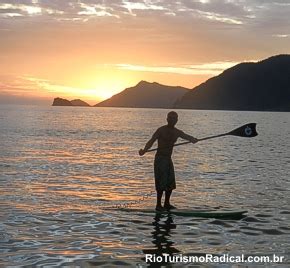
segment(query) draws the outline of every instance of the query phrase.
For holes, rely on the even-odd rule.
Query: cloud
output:
[[[290,34],[273,34],[273,37],[282,38],[286,38],[290,36]]]
[[[214,62],[238,62],[248,59],[260,59],[278,53],[289,53],[290,13],[290,0],[190,0],[68,0],[64,1],[56,0],[0,0],[0,68],[2,73],[15,73],[19,74],[28,73],[36,77],[48,77],[53,81],[62,81],[64,85],[69,80],[69,76],[77,76],[81,73],[85,77],[85,72],[94,73],[92,65],[105,63],[125,63],[117,67],[120,69],[138,69],[143,72],[187,74],[194,74],[198,73],[214,75],[223,69],[192,67],[194,64]],[[60,77],[60,71],[67,73],[66,78]]]
[[[34,4],[32,3],[29,4],[25,3],[1,3],[0,1],[0,18],[6,18],[21,17],[25,18],[28,17],[39,16],[49,14],[63,14],[63,12],[49,8],[45,8]]]
[[[149,28],[161,28],[165,23],[170,27],[175,24],[185,28],[192,26],[192,35],[197,31],[196,24],[199,27],[201,32],[208,32],[208,36],[214,31],[222,34],[224,39],[229,31],[238,29],[243,31],[241,35],[234,34],[245,40],[251,38],[250,34],[271,37],[276,40],[277,35],[285,35],[289,34],[290,17],[290,0],[284,0],[209,0],[133,0],[69,0],[65,1],[53,0],[0,0],[0,30],[4,28],[9,30],[12,26],[21,28],[19,20],[29,24],[27,31],[32,24],[40,26],[55,28],[59,23],[73,23],[67,27],[72,28],[74,24],[83,23],[84,27],[91,25],[95,23],[100,27],[107,28],[109,23],[119,23],[121,29],[126,28],[143,26]],[[178,35],[187,34],[186,30],[179,28],[179,33],[173,33],[178,39]],[[163,34],[161,31],[160,35],[161,39]],[[140,32],[140,34],[147,34]]]
[[[60,85],[48,80],[35,77],[24,76],[1,75],[0,78],[1,79],[0,86],[0,94],[8,94],[11,96],[19,97],[24,95],[27,96],[36,96],[46,98],[54,96],[61,94],[61,96],[78,97],[83,96],[89,98],[96,95],[96,90],[94,89],[76,88],[63,85]]]
[[[34,95],[36,90],[39,90],[39,87],[35,87],[35,83],[24,77],[19,76],[7,75],[1,75],[0,78],[1,82],[0,83],[0,93],[5,94],[3,93],[8,93],[11,95],[16,96],[20,96],[24,94],[30,94]]]
[[[52,98],[45,92],[38,88],[35,83],[30,81],[25,78],[20,76],[6,75],[0,75],[0,104],[27,104],[36,105],[40,104],[47,105],[51,104]]]
[[[260,0],[177,0],[170,1],[164,0],[112,0],[108,1],[102,0],[70,0],[66,1],[52,0],[0,0],[0,20],[6,19],[4,23],[13,23],[16,19],[28,20],[35,16],[38,20],[38,25],[42,23],[48,25],[49,22],[81,22],[86,23],[103,18],[108,18],[124,24],[134,16],[136,25],[140,19],[145,24],[148,19],[162,24],[166,22],[170,24],[174,22],[182,21],[195,24],[197,22],[202,25],[205,31],[211,27],[220,30],[227,31],[229,26],[238,27],[247,31],[254,32],[261,30],[261,34],[265,33],[271,36],[277,33],[279,28],[282,31],[278,34],[288,34],[290,22],[290,0],[272,0],[268,1]]]
[[[229,24],[234,24],[239,25],[243,24],[242,20],[239,20],[235,18],[227,17],[221,15],[216,13],[211,12],[197,11],[198,14],[202,17],[209,19],[209,20],[221,22]]]
[[[112,16],[121,17],[130,14],[135,16],[140,11],[150,13],[153,11],[158,11],[159,13],[168,14],[182,15],[186,14],[191,15],[195,13],[205,14],[205,18],[208,18],[208,14],[212,14],[213,17],[221,17],[229,19],[224,21],[227,23],[232,20],[235,21],[242,21],[254,15],[255,11],[260,7],[272,7],[279,6],[288,7],[290,4],[288,1],[268,1],[266,4],[265,1],[259,0],[249,1],[251,0],[239,0],[235,1],[225,0],[192,0],[167,1],[165,0],[146,0],[140,1],[122,0],[104,1],[82,0],[76,1],[78,0],[61,1],[57,0],[30,0],[32,1],[18,0],[10,1],[4,0],[0,0],[0,9],[2,14],[11,14],[11,9],[18,10],[20,15],[27,16],[40,14],[45,14],[49,11],[52,13],[62,14],[69,19],[72,16],[86,15],[87,16]]]
[[[88,99],[96,98],[96,89],[81,88],[71,87],[63,85],[59,85],[52,82],[48,80],[32,77],[24,77],[25,80],[32,83],[33,84],[38,88],[43,91],[53,96],[60,94],[62,94],[62,96],[74,97],[78,97],[82,96],[87,99],[90,98]]]
[[[88,5],[84,3],[80,3],[80,5],[83,10],[78,12],[78,15],[88,15],[100,17],[105,16],[114,16],[118,18],[120,16],[115,15],[111,13],[110,14],[111,9],[101,5]]]
[[[124,70],[136,71],[143,72],[149,72],[166,73],[170,73],[186,75],[217,75],[219,74],[226,69],[227,69],[239,63],[237,62],[214,62],[216,63],[201,64],[197,65],[175,66],[146,66],[127,64],[117,64],[113,66],[115,67]]]

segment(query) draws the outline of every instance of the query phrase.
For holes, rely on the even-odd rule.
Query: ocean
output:
[[[178,110],[179,120],[176,127],[191,135],[200,138],[230,131],[246,123],[256,122],[259,135],[253,139],[230,136],[176,147],[173,154],[176,176],[177,187],[172,196],[172,203],[179,208],[190,209],[240,209],[249,211],[244,219],[236,220],[225,220],[127,212],[115,208],[129,205],[135,208],[155,208],[155,200],[153,167],[154,153],[148,153],[141,157],[137,154],[158,127],[165,124],[168,110],[159,109],[56,107],[0,105],[0,267],[111,267],[116,266],[151,267],[145,261],[145,253],[199,256],[228,254],[232,256],[285,256],[282,265],[290,267],[290,118],[289,113],[267,112]],[[172,263],[170,267],[186,267],[194,264]],[[221,263],[206,263],[206,267],[221,267]],[[261,266],[275,267],[282,264],[269,263]],[[224,263],[222,267],[234,267],[234,263]]]

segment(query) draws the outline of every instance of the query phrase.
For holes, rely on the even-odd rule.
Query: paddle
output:
[[[212,136],[207,137],[199,139],[197,140],[199,141],[197,142],[211,139],[225,136],[229,135],[242,137],[246,137],[248,138],[257,136],[258,134],[256,130],[256,123],[248,123],[238,128],[226,133]],[[183,142],[172,145],[174,146],[178,146],[186,144],[191,143],[190,141],[185,141],[187,142]],[[159,148],[156,148],[146,151],[149,152],[155,151]]]

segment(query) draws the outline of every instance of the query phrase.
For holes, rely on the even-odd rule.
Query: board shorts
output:
[[[154,165],[155,185],[156,190],[159,191],[167,191],[171,190],[176,189],[175,175],[173,163],[171,157],[157,155],[155,156]]]

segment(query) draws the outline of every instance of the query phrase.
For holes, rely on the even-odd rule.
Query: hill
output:
[[[226,70],[221,74],[210,79],[186,93],[181,99],[176,101],[175,108],[198,109],[234,110],[270,111],[290,111],[290,55],[278,55],[256,63],[242,63]]]
[[[140,81],[136,86],[128,88],[121,92],[115,95],[110,98],[95,105],[97,107],[127,107],[150,108],[172,108],[176,100],[183,96],[189,89],[183,87],[175,86],[167,86],[159,84],[155,82],[151,83],[144,81]]]

